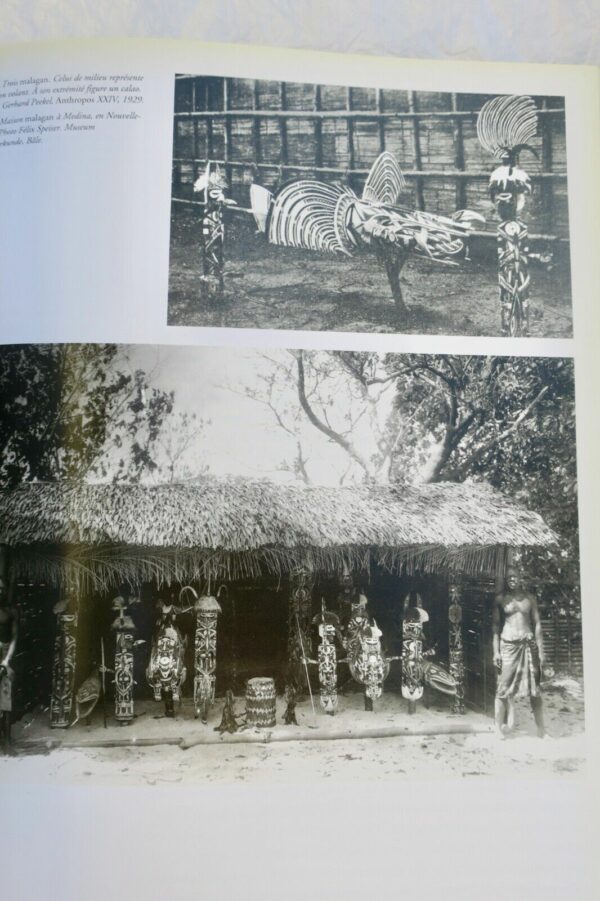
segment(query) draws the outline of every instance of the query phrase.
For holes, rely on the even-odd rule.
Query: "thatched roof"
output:
[[[174,580],[201,578],[210,575],[225,577],[249,576],[266,571],[281,573],[307,563],[319,569],[336,569],[344,563],[365,568],[372,557],[388,566],[425,567],[450,566],[479,571],[493,569],[498,546],[544,546],[557,540],[540,516],[517,505],[484,484],[436,484],[413,487],[310,487],[276,484],[259,480],[209,478],[194,483],[159,485],[95,485],[76,483],[33,483],[0,493],[0,541],[18,549],[15,555],[23,572],[45,571],[45,578],[63,579],[53,572],[75,564],[105,584],[120,578]]]

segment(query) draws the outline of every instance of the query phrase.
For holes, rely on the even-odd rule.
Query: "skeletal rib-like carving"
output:
[[[378,203],[393,205],[397,203],[400,194],[406,185],[405,179],[395,158],[390,152],[383,152],[376,160],[371,169],[363,189],[362,200]]]
[[[338,200],[343,194],[350,193],[348,189],[339,185],[325,183],[314,180],[298,180],[282,188],[275,198],[270,216],[268,236],[270,243],[318,251],[333,252],[342,250],[334,226],[334,215]]]

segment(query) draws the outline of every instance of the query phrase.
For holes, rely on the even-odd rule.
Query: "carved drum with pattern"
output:
[[[248,680],[246,691],[246,726],[263,728],[276,726],[276,693],[274,680],[270,678],[260,677]]]

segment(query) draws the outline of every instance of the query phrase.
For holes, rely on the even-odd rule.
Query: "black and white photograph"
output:
[[[2,779],[104,784],[253,783],[467,776],[570,777],[585,764],[573,361],[565,358],[412,354],[111,344],[5,345],[0,352],[0,598]]]
[[[564,97],[452,93],[181,74],[175,77],[168,325],[235,328],[352,332],[564,338],[572,337],[570,254]]]
[[[0,761],[3,896],[18,899],[170,899],[322,901],[411,898],[480,901],[596,898],[599,807],[594,749],[600,745],[594,636],[600,632],[598,530],[597,304],[600,99],[597,17],[584,2],[350,0],[154,2],[134,0],[103,10],[102,0],[13,0],[0,20]]]

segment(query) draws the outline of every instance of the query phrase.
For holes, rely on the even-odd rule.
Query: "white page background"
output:
[[[588,742],[591,763],[589,775],[551,781],[474,779],[273,787],[160,787],[108,789],[57,786],[3,785],[3,886],[20,898],[162,897],[185,898],[397,898],[410,892],[416,898],[592,898],[591,878],[597,852],[597,786],[594,754],[598,745],[596,635],[600,626],[595,602],[599,578],[596,547],[598,496],[597,466],[598,424],[591,411],[598,380],[594,360],[598,329],[596,306],[598,271],[595,222],[592,144],[571,136],[594,132],[582,77],[573,72],[567,112],[577,367],[577,386]],[[206,64],[228,75],[261,75],[260,66],[284,65],[289,79],[369,84],[367,60],[358,79],[356,64],[336,60],[294,64],[293,58],[260,60],[235,53],[225,61],[217,50],[159,47],[116,50],[106,69],[134,70],[133,61],[152,72],[152,148],[134,147],[125,161],[109,147],[95,146],[40,161],[16,159],[9,172],[4,153],[1,160],[0,340],[137,340],[181,343],[234,342],[338,346],[375,347],[378,339],[347,336],[215,333],[166,327],[171,136],[172,74],[176,71],[202,72]],[[424,89],[466,90],[469,83],[468,67],[443,76],[431,65],[398,69],[379,64],[370,72],[380,85],[402,74],[402,86]],[[490,70],[477,76],[477,90],[552,93],[550,74],[534,69],[511,73]],[[394,349],[459,351],[506,352],[506,344],[493,339],[417,339],[413,336],[395,340]],[[569,353],[570,342],[523,342],[513,346],[523,353]],[[70,62],[59,49],[60,69],[99,69],[88,48]],[[48,66],[40,47],[23,65],[23,76]],[[49,190],[40,230],[30,212],[39,209],[45,183]],[[106,255],[95,245],[108,239],[114,240],[115,252]],[[18,69],[17,54],[8,54],[1,65]],[[110,203],[110,196],[119,197],[119,216]],[[59,170],[68,169],[69,181],[60,181]]]

